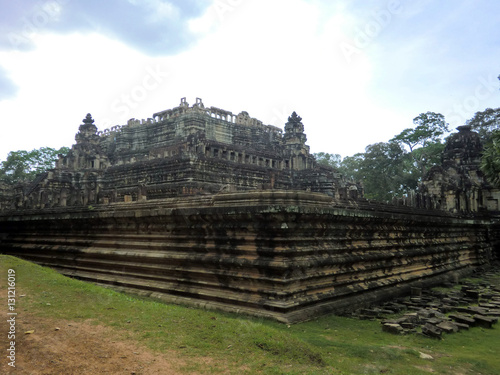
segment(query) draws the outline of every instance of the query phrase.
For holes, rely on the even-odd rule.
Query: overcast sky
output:
[[[442,113],[453,128],[461,125],[477,111],[500,107],[500,2],[492,0],[266,0],[26,0],[20,1],[0,0],[0,113],[1,119],[0,160],[4,160],[9,151],[34,148],[71,146],[83,118],[90,112],[100,130],[124,123],[131,118],[146,119],[156,112],[178,106],[183,96],[191,106],[199,96],[205,104],[238,113],[244,111],[264,122],[283,128],[288,116],[295,110],[302,117],[311,151],[337,153],[346,156],[363,151],[368,144],[387,141],[402,130],[413,126],[412,119],[421,113],[429,111]]]

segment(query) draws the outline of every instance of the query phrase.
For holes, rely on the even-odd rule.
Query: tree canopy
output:
[[[488,180],[495,186],[500,187],[500,130],[496,130],[490,134],[488,143],[485,145],[482,158],[481,165],[481,169],[485,175]]]
[[[332,167],[336,169],[340,167],[342,159],[341,155],[337,154],[331,154],[323,152],[319,152],[314,154],[315,157],[317,162],[321,165]]]
[[[63,147],[57,150],[49,147],[42,147],[42,148],[29,151],[21,150],[17,151],[13,151],[8,154],[7,159],[0,164],[0,181],[11,184],[26,180],[29,181],[34,179],[37,174],[47,171],[49,169],[54,168],[55,162],[58,158],[58,154],[66,154],[69,152],[69,148]]]
[[[500,187],[500,108],[493,109],[489,108],[481,112],[477,112],[472,119],[467,122],[481,137],[485,143],[481,164],[481,168],[487,179],[497,187]],[[498,78],[500,81],[500,74]]]
[[[413,119],[415,126],[413,129],[406,129],[394,137],[391,141],[396,142],[403,146],[407,146],[407,156],[413,165],[418,171],[412,173],[419,175],[417,179],[421,179],[426,173],[431,166],[439,162],[440,156],[444,148],[443,138],[449,131],[448,125],[445,120],[445,118],[442,114],[431,112],[422,113]]]
[[[480,136],[484,143],[488,142],[489,138],[496,129],[500,128],[500,108],[488,108],[483,111],[476,112],[474,116],[465,123],[471,126],[473,130],[477,132]]]
[[[440,162],[440,157],[444,147],[443,139],[449,131],[448,126],[443,115],[438,113],[427,112],[421,114],[413,119],[414,128],[407,128],[387,142],[381,142],[369,145],[365,148],[365,152],[342,158],[337,154],[319,153],[315,154],[319,163],[333,167],[343,174],[346,178],[363,182],[366,198],[382,201],[389,201],[394,197],[401,196],[416,188],[430,168]]]

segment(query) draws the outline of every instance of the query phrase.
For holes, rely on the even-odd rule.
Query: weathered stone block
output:
[[[493,328],[493,324],[497,322],[497,319],[481,315],[474,315],[473,318],[475,321],[476,325],[485,328]]]
[[[404,329],[398,324],[390,323],[386,323],[382,325],[382,329],[385,333],[386,332],[393,334],[402,334],[404,333]]]
[[[427,336],[441,339],[442,335],[442,330],[431,324],[427,323],[422,327],[422,333]]]
[[[444,321],[436,325],[436,327],[447,333],[451,333],[458,332],[459,328],[457,325],[452,322],[448,321]]]
[[[466,324],[469,326],[475,326],[476,323],[474,319],[470,316],[468,316],[460,314],[450,314],[449,317],[455,321],[459,323]]]

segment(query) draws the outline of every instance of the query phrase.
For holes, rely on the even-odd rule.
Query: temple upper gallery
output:
[[[333,168],[319,164],[310,152],[301,117],[293,111],[283,129],[265,124],[243,111],[236,115],[229,111],[214,107],[206,107],[199,97],[191,107],[183,97],[178,107],[155,113],[146,120],[132,119],[125,125],[99,131],[92,116],[88,113],[75,136],[76,141],[67,155],[60,155],[55,167],[37,176],[34,181],[19,184],[13,188],[0,182],[0,210],[41,209],[56,207],[87,206],[124,202],[132,202],[183,196],[210,195],[226,192],[257,190],[298,190],[323,193],[337,200],[364,201],[362,184],[345,178]],[[441,164],[432,168],[421,184],[417,192],[410,192],[407,197],[394,200],[397,204],[428,209],[437,209],[458,214],[464,214],[499,211],[500,191],[488,183],[480,169],[482,145],[478,135],[468,126],[462,126],[448,138]]]
[[[126,125],[113,127],[109,130],[99,131],[90,113],[83,119],[75,138],[76,142],[67,155],[60,155],[55,168],[41,175],[27,186],[17,188],[9,202],[3,202],[4,208],[41,208],[67,206],[84,206],[117,202],[131,202],[172,197],[184,195],[213,194],[225,191],[241,191],[259,189],[303,190],[323,193],[336,198],[358,198],[363,194],[361,185],[344,179],[336,170],[317,163],[309,148],[301,117],[293,112],[284,127],[284,131],[277,127],[264,124],[243,111],[237,115],[215,107],[206,108],[199,97],[191,107],[183,97],[179,106],[156,113],[146,120],[130,119]]]

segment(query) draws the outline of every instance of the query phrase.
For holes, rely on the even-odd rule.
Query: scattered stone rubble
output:
[[[448,284],[443,288],[437,288],[428,290],[417,288],[413,288],[410,296],[400,298],[387,302],[380,306],[356,311],[353,315],[361,319],[377,320],[381,321],[383,331],[395,334],[407,334],[414,333],[440,339],[443,333],[451,334],[463,330],[467,330],[472,327],[493,328],[493,324],[497,323],[500,316],[500,285],[493,285],[486,281],[482,281],[478,283],[463,282],[455,286]],[[496,273],[491,271],[483,274],[486,278],[499,275],[498,269]],[[387,317],[396,315],[400,317]]]

